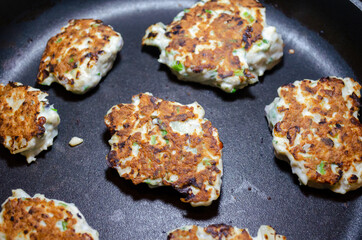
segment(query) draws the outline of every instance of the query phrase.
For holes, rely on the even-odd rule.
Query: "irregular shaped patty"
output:
[[[79,94],[83,94],[96,86],[112,67],[118,53],[121,49],[123,45],[123,40],[120,34],[114,31],[111,26],[104,25],[101,20],[85,19],[73,20],[69,21],[68,25],[62,28],[60,33],[52,37],[48,42],[40,63],[37,83],[44,85],[49,85],[53,82],[57,82],[65,87],[69,91]]]
[[[349,191],[361,187],[362,183],[362,125],[358,119],[359,102],[361,85],[350,78],[326,77],[316,81],[310,80],[298,81],[278,88],[278,97],[269,105],[265,109],[268,121],[272,130],[275,153],[278,158],[288,161],[292,168],[293,173],[297,174],[301,183],[316,188],[328,188],[335,192],[343,194]]]
[[[144,44],[158,47],[161,51],[159,62],[167,65],[180,80],[192,81],[217,87],[227,92],[233,92],[258,81],[258,76],[263,75],[265,70],[270,69],[278,63],[283,54],[283,41],[276,31],[275,27],[268,26],[265,21],[265,9],[262,4],[254,0],[220,0],[216,1],[204,0],[197,3],[192,7],[183,11],[176,16],[171,24],[166,26],[162,23],[154,24],[148,28],[142,42]]]
[[[87,223],[84,217],[79,210],[74,204],[52,199],[45,198],[44,195],[36,194],[32,197],[20,189],[12,190],[13,196],[8,198],[2,205],[2,210],[0,214],[0,239],[15,239],[19,240],[42,239],[67,239],[71,240],[75,239],[84,240],[98,240],[98,232],[90,227]]]
[[[197,103],[186,105],[157,98],[149,93],[143,93],[132,97],[132,104],[120,104],[112,107],[105,117],[105,122],[112,135],[110,140],[111,150],[107,157],[110,165],[118,171],[121,177],[132,180],[135,185],[144,182],[152,186],[171,186],[187,196],[180,201],[189,203],[193,206],[206,206],[219,197],[220,193],[222,170],[222,144],[219,139],[217,129],[212,126],[210,121],[204,119],[204,109]]]
[[[210,225],[204,228],[199,226],[194,225],[190,226],[186,226],[169,232],[167,240],[182,240],[186,239],[193,240],[251,240],[282,240],[287,238],[281,235],[276,234],[275,230],[271,226],[262,225],[259,229],[258,234],[256,238],[251,237],[247,229],[241,229],[227,225],[223,224],[218,224],[214,225]]]
[[[36,160],[35,156],[53,144],[53,140],[58,134],[57,126],[59,125],[60,119],[56,109],[55,110],[52,104],[51,106],[46,98],[48,94],[39,90],[29,86],[25,86],[20,83],[15,82],[11,82],[6,85],[0,84],[0,142],[13,154],[19,153],[26,156],[28,164],[29,163]]]

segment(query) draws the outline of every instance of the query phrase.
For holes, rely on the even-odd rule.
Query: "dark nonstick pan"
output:
[[[41,193],[48,197],[75,203],[85,216],[89,224],[99,231],[101,239],[166,239],[168,231],[184,225],[198,224],[204,226],[211,224],[223,223],[249,229],[254,237],[260,225],[270,225],[289,239],[362,239],[362,189],[341,195],[325,190],[318,190],[300,186],[289,165],[274,158],[271,142],[272,138],[264,114],[264,107],[277,96],[276,90],[281,85],[306,78],[315,79],[326,76],[352,77],[361,83],[362,75],[361,60],[362,44],[362,11],[350,1],[294,1],[280,0],[262,1],[267,9],[267,20],[269,24],[277,27],[285,42],[284,57],[280,64],[261,78],[261,82],[230,95],[215,88],[177,81],[167,68],[157,62],[158,50],[154,48],[141,48],[141,40],[147,26],[160,21],[168,24],[179,11],[192,5],[195,1],[168,0],[102,1],[63,0],[59,1],[9,1],[2,3],[0,29],[0,82],[17,81],[40,88],[49,93],[49,101],[55,105],[61,118],[59,133],[51,149],[40,154],[36,163],[27,165],[24,157],[10,154],[7,149],[0,147],[0,203],[10,196],[12,189],[21,188],[30,194]],[[131,182],[120,178],[116,171],[107,166],[105,157],[110,148],[107,142],[110,137],[103,122],[103,118],[109,108],[115,104],[131,102],[131,96],[141,92],[150,92],[158,97],[187,104],[197,101],[204,107],[207,117],[219,131],[224,147],[223,153],[224,173],[221,198],[208,207],[193,208],[179,201],[180,194],[169,188],[150,189],[144,184],[134,186]],[[54,83],[51,87],[39,86],[35,84],[39,61],[48,39],[59,31],[71,18],[94,18],[101,19],[123,35],[125,44],[112,70],[95,89],[83,96],[73,95]],[[67,144],[73,135],[84,139],[84,144],[72,148]],[[295,54],[289,54],[288,49],[295,49]]]

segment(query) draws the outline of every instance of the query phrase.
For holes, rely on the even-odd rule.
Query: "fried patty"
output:
[[[58,114],[52,105],[51,106],[46,98],[48,94],[39,90],[29,86],[25,86],[20,83],[15,82],[11,82],[6,85],[0,84],[0,142],[13,154],[19,153],[27,157],[28,163],[35,161],[35,156],[53,144],[53,139],[58,133],[57,127],[60,121]]]
[[[277,157],[290,162],[293,173],[297,174],[301,183],[316,188],[328,188],[335,192],[343,194],[349,191],[361,187],[362,183],[362,125],[358,119],[359,104],[361,85],[357,82],[350,78],[326,77],[316,81],[310,80],[298,81],[278,88],[278,97],[269,105],[265,109],[267,118],[272,129],[274,150]]]
[[[210,225],[204,228],[199,226],[194,225],[190,226],[186,226],[172,231],[168,234],[168,240],[182,240],[186,239],[191,240],[285,240],[287,237],[280,235],[276,234],[275,230],[271,226],[262,225],[259,229],[258,234],[256,238],[251,237],[247,229],[241,229],[227,225],[223,224],[217,224],[213,225]]]
[[[98,232],[90,227],[87,223],[84,217],[79,210],[74,204],[52,199],[45,198],[44,195],[38,194],[31,197],[21,189],[13,190],[13,196],[8,198],[2,205],[2,210],[0,214],[0,239],[8,239],[27,240],[34,239],[51,240],[55,239],[84,240],[98,240]]]
[[[112,107],[105,117],[105,122],[113,137],[108,141],[112,148],[107,157],[110,165],[118,171],[121,177],[132,180],[133,184],[146,183],[152,186],[171,186],[187,197],[181,199],[181,201],[189,203],[193,206],[206,206],[219,197],[220,193],[222,170],[222,143],[219,139],[217,129],[213,127],[210,121],[204,119],[204,109],[197,103],[186,105],[157,98],[149,93],[142,93],[132,97],[132,104],[120,104]]]
[[[166,26],[162,23],[154,24],[147,29],[142,41],[143,45],[157,46],[161,51],[159,62],[167,65],[180,80],[192,81],[217,87],[227,92],[233,92],[258,81],[258,76],[263,75],[265,70],[270,69],[279,62],[283,54],[283,42],[275,27],[266,25],[265,16],[265,9],[262,4],[254,0],[205,0],[197,3],[189,9],[185,10],[178,14],[170,24]]]
[[[114,31],[111,26],[104,25],[101,20],[87,19],[74,19],[69,21],[68,25],[62,28],[61,32],[51,38],[48,42],[40,63],[37,82],[43,85],[49,85],[53,82],[57,82],[65,87],[69,91],[79,94],[83,94],[96,86],[112,67],[118,53],[121,49],[123,45],[123,40],[120,34]]]

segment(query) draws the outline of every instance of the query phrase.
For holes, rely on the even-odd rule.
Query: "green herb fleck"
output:
[[[151,138],[151,145],[157,144],[156,143],[156,135],[152,135]]]
[[[169,145],[169,140],[167,139],[165,139],[167,145],[168,143]]]
[[[232,53],[235,53],[233,54],[237,53],[237,50],[233,50]]]
[[[167,135],[167,131],[165,130],[161,130],[161,132],[162,136],[163,136]]]
[[[62,38],[58,38],[56,41],[56,43],[60,43],[62,40]]]
[[[84,89],[84,91],[86,91],[91,87],[89,86],[85,86]]]
[[[247,19],[249,22],[253,22],[255,20],[252,15],[247,12],[244,12],[243,15],[246,19],[247,17]]]
[[[231,93],[235,93],[236,91],[236,89],[234,87],[231,92]]]
[[[204,159],[203,160],[204,165],[206,165],[211,166],[211,165],[210,161],[212,160],[206,158]]]
[[[182,71],[184,68],[183,64],[177,61],[178,62],[176,62],[171,66],[172,68],[173,69],[178,72]]]
[[[73,63],[74,62],[74,58],[72,56],[69,60],[69,63]]]
[[[263,43],[268,44],[270,42],[268,40],[264,39],[262,41]]]
[[[101,25],[96,23],[94,24],[92,24],[91,27],[97,27]]]
[[[98,76],[102,75],[100,74],[102,73],[97,73]]]
[[[241,69],[236,70],[234,72],[235,76],[243,76],[244,74],[243,70]]]
[[[63,203],[59,203],[59,205],[66,207],[67,207],[67,204]]]
[[[62,221],[62,225],[63,231],[67,230],[67,226],[68,222],[64,221]]]
[[[151,185],[152,185],[151,181],[153,181],[151,179],[148,179],[144,180],[145,183]]]
[[[180,107],[177,107],[176,110],[178,114],[180,111]]]
[[[207,13],[212,14],[212,11],[207,9],[203,10]]]
[[[184,9],[184,12],[187,13],[191,10],[189,9]]]
[[[326,173],[324,167],[325,167],[325,163],[326,162],[322,161],[321,162],[317,167],[317,172],[321,174],[322,175],[324,175]]]
[[[139,146],[137,142],[135,142],[131,145],[135,146]]]
[[[266,64],[268,64],[272,63],[274,59],[271,57],[267,60]]]
[[[59,111],[57,109],[53,108],[50,109],[56,112]]]

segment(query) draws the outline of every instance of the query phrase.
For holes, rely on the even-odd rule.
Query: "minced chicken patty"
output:
[[[217,87],[227,92],[233,92],[258,81],[258,76],[262,76],[265,70],[270,69],[278,63],[283,55],[283,43],[282,39],[274,27],[267,25],[265,19],[265,8],[257,0],[204,0],[197,3],[189,9],[185,9],[176,16],[171,24],[156,23],[148,28],[142,41],[143,45],[157,46],[161,51],[159,62],[167,65],[180,80],[192,81]]]
[[[251,237],[247,229],[242,229],[223,224],[216,224],[214,225],[210,225],[206,227],[202,227],[194,225],[190,226],[186,226],[169,232],[167,240],[182,240],[186,239],[191,240],[286,240],[286,237],[281,235],[276,234],[275,230],[271,226],[262,225],[259,230],[256,238]]]
[[[142,93],[132,98],[132,103],[115,105],[110,109],[105,117],[105,122],[113,137],[108,141],[112,148],[107,157],[111,166],[116,169],[123,178],[132,180],[133,184],[146,183],[152,186],[171,186],[186,196],[182,201],[187,202],[194,206],[206,206],[219,197],[220,193],[222,170],[222,144],[219,138],[217,129],[212,126],[210,121],[204,119],[204,109],[197,103],[186,105],[157,98],[148,93]]]
[[[51,38],[48,42],[40,63],[37,83],[44,85],[51,85],[52,82],[57,82],[65,87],[67,90],[77,94],[83,94],[96,86],[112,67],[118,53],[121,49],[123,45],[123,40],[120,34],[114,31],[111,26],[104,25],[101,20],[87,19],[74,19],[69,21],[68,25],[62,28],[61,32]]]
[[[293,173],[297,174],[301,183],[316,188],[328,188],[335,192],[343,194],[348,191],[356,189],[362,186],[362,125],[358,119],[359,104],[361,85],[357,82],[350,78],[326,77],[316,81],[310,80],[298,81],[278,88],[278,97],[269,105],[265,109],[267,118],[272,130],[275,153],[278,158],[288,161],[292,168]]]
[[[13,196],[9,197],[2,205],[2,210],[0,214],[0,239],[14,239],[18,240],[49,239],[86,240],[99,240],[98,232],[88,225],[84,217],[79,210],[74,204],[52,199],[45,198],[42,194],[35,194],[33,198],[21,189],[17,189],[13,191]]]
[[[56,109],[52,105],[51,106],[46,98],[48,94],[39,90],[29,86],[25,86],[20,83],[15,82],[11,82],[6,85],[0,84],[0,142],[13,154],[20,153],[26,157],[28,163],[36,160],[35,156],[53,144],[53,140],[58,134],[57,126],[59,125],[60,119]]]

